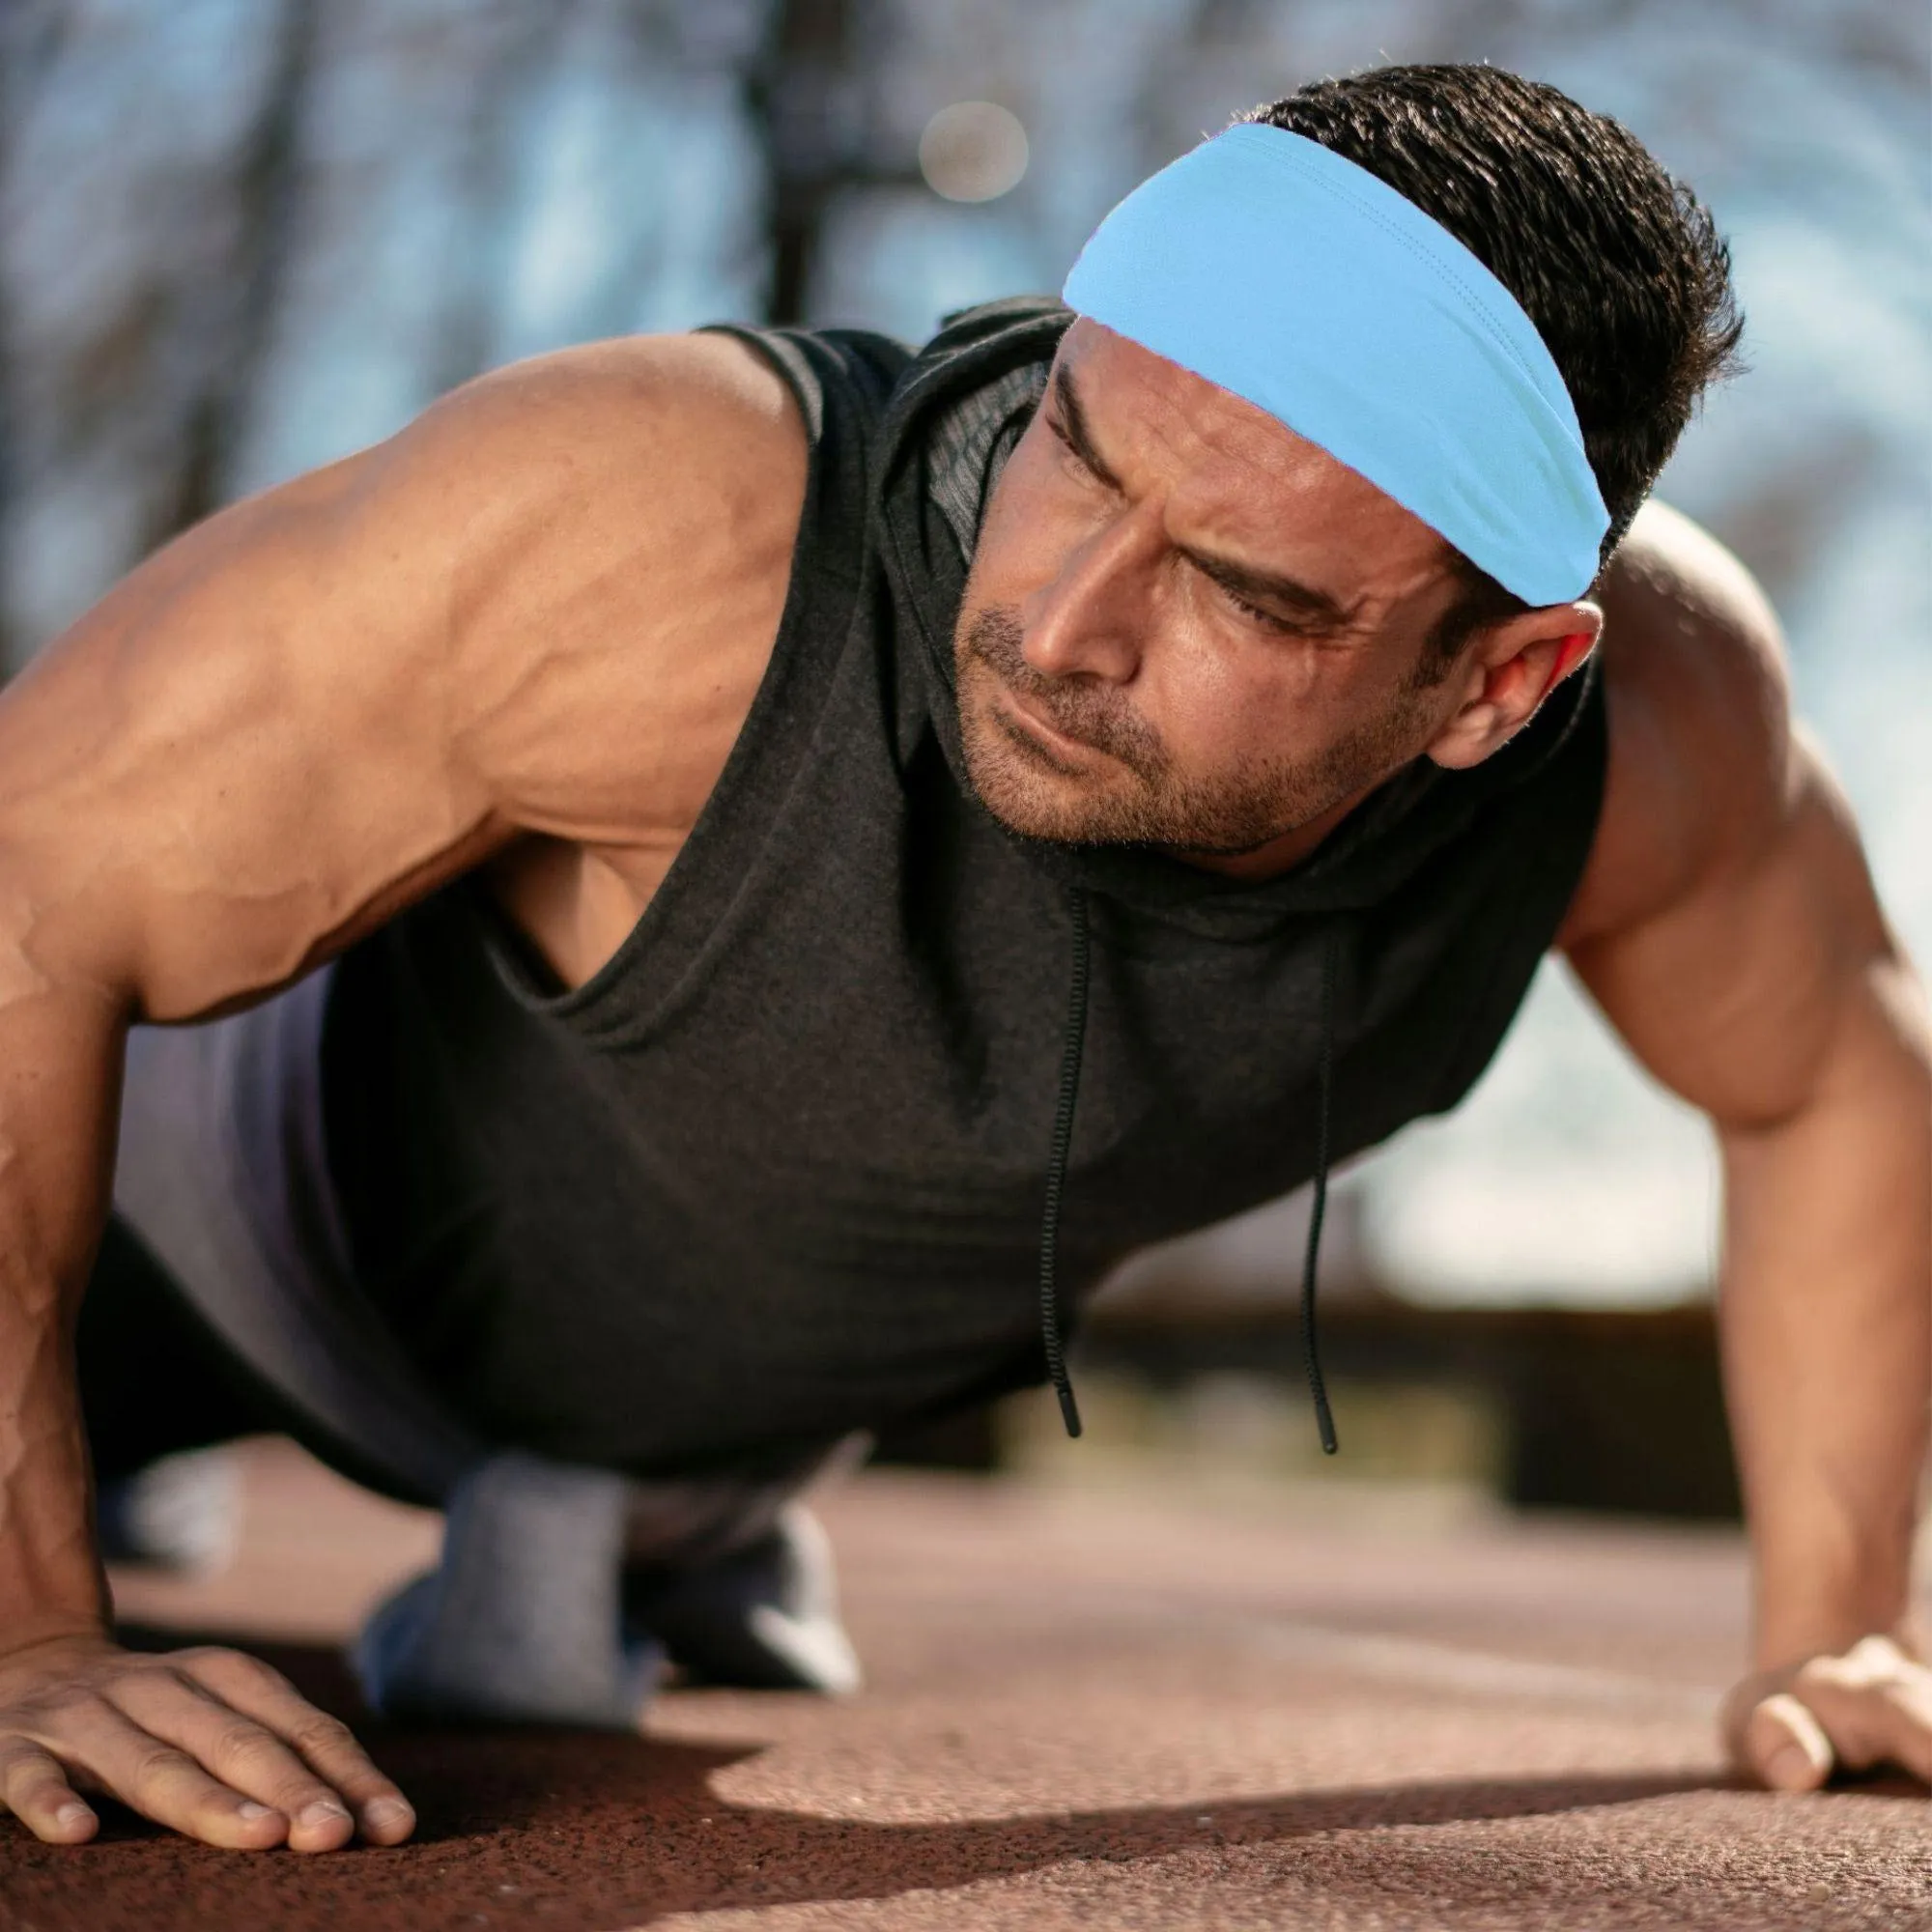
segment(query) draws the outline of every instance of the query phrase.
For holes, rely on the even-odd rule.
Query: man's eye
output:
[[[1092,465],[1075,446],[1066,429],[1049,413],[1044,419],[1048,430],[1059,443],[1075,468],[1086,477],[1096,482],[1100,480],[1095,473]]]
[[[1225,585],[1220,585],[1221,593],[1233,607],[1264,627],[1282,635],[1294,635],[1301,628],[1290,620],[1266,611],[1243,598]]]

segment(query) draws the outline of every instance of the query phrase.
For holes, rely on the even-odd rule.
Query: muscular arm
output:
[[[722,338],[607,345],[510,370],[456,393],[394,440],[225,512],[150,559],[0,695],[0,1797],[44,1837],[85,1838],[95,1822],[70,1785],[89,1781],[212,1843],[323,1848],[349,1835],[347,1815],[290,1824],[297,1808],[343,1794],[378,1837],[408,1831],[407,1808],[381,1820],[366,1807],[395,1795],[347,1740],[263,1667],[222,1651],[136,1665],[109,1646],[71,1357],[72,1321],[106,1211],[124,1030],[133,1020],[185,1021],[254,1000],[284,984],[459,870],[494,855],[505,896],[568,978],[595,966],[663,872],[721,768],[770,653],[803,487],[803,439],[776,379]]]
[[[1932,1678],[1911,1662],[1911,1559],[1932,1390],[1932,1049],[1919,987],[1881,916],[1847,807],[1814,748],[1791,726],[1776,620],[1736,560],[1680,517],[1648,511],[1605,596],[1605,659],[1612,735],[1611,777],[1597,848],[1561,941],[1583,981],[1645,1065],[1711,1117],[1720,1141],[1726,1194],[1719,1312],[1726,1386],[1754,1550],[1756,1671],[1729,1713],[1734,1749],[1771,1782],[1817,1783],[1836,1758],[1855,1766],[1889,1757],[1932,1778]]]

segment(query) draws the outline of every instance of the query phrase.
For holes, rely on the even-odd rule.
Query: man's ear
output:
[[[1465,662],[1450,674],[1462,700],[1424,753],[1445,769],[1464,769],[1484,761],[1531,721],[1548,694],[1586,660],[1601,636],[1604,612],[1595,602],[1582,601],[1525,611],[1483,631]]]

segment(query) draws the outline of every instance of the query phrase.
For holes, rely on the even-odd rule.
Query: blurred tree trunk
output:
[[[770,267],[766,317],[774,325],[803,321],[829,202],[844,182],[849,161],[852,0],[774,0],[764,45],[752,64],[746,86],[753,118],[764,147],[768,178]]]
[[[0,205],[20,187],[15,176],[14,135],[23,119],[25,103],[51,64],[70,23],[68,7],[63,0],[0,0]],[[14,322],[14,307],[7,259],[0,255],[0,573],[6,569],[14,510],[25,485],[18,415],[20,386],[24,377]],[[0,576],[0,680],[17,667],[20,640],[14,635],[14,602],[4,576]]]
[[[767,159],[769,271],[766,321],[790,326],[807,320],[825,233],[836,203],[854,189],[924,189],[923,178],[910,156],[885,148],[873,90],[890,68],[891,10],[876,0],[773,0],[763,43],[749,66],[745,85],[747,104]]]
[[[300,135],[314,72],[321,0],[282,0],[274,63],[237,169],[238,216],[231,258],[233,296],[225,310],[221,352],[206,357],[202,387],[188,408],[177,471],[159,501],[149,543],[156,546],[220,506],[262,375],[296,238],[301,186]]]

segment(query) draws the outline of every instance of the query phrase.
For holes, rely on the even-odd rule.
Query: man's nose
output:
[[[1090,675],[1123,684],[1137,672],[1151,611],[1155,573],[1163,544],[1159,516],[1146,503],[1125,509],[1066,552],[1056,577],[1022,600],[1020,612],[1025,631],[1024,656],[1033,669],[1054,678]]]

